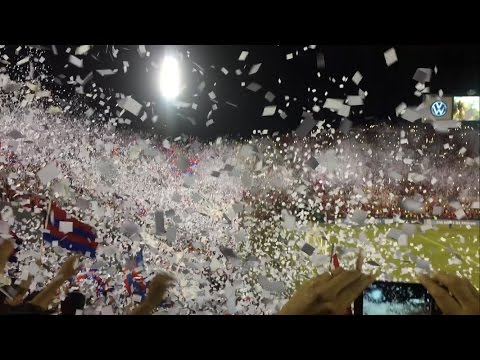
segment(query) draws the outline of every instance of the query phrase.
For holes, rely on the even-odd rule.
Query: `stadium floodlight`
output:
[[[161,67],[160,74],[160,90],[163,96],[168,100],[174,100],[179,94],[181,89],[180,86],[180,69],[178,61],[175,57],[168,55],[164,59]]]

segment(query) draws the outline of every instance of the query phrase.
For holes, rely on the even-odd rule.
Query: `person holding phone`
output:
[[[429,292],[444,315],[480,315],[480,293],[466,278],[462,278],[441,272],[440,272],[431,277],[422,275],[418,277],[422,284]]]
[[[353,302],[362,295],[363,291],[375,281],[375,277],[371,275],[366,275],[361,272],[362,262],[360,259],[357,263],[357,270],[349,271],[339,268],[330,273],[325,273],[313,279],[308,281],[299,288],[277,314],[282,315],[343,315]],[[441,312],[446,315],[480,315],[480,294],[467,279],[443,273],[439,273],[431,277],[423,275],[419,276],[419,280],[432,296]]]

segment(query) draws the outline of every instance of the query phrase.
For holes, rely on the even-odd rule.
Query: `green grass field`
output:
[[[381,278],[386,278],[392,281],[415,281],[415,269],[418,264],[411,260],[411,256],[417,256],[430,264],[434,271],[443,271],[454,274],[467,277],[478,290],[480,286],[479,246],[479,226],[453,225],[452,229],[445,225],[435,225],[433,229],[422,233],[418,225],[414,234],[408,238],[407,246],[399,246],[397,242],[385,236],[392,227],[401,227],[401,225],[370,225],[359,227],[350,227],[339,225],[328,225],[318,227],[323,236],[310,236],[307,241],[317,247],[323,245],[326,251],[328,243],[334,242],[344,248],[352,250],[360,247],[364,249],[365,262],[374,261],[381,266],[364,265],[365,272],[381,271]],[[352,266],[355,256],[355,251],[347,251],[344,256],[340,258],[341,265],[347,265]],[[322,242],[321,238],[329,240]]]

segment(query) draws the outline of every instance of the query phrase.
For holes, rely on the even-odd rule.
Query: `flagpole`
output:
[[[330,255],[329,270],[330,273],[332,273],[332,265],[334,250],[334,243],[332,243],[332,245]]]
[[[50,215],[52,205],[52,201],[50,199],[48,204],[47,211],[47,212],[44,225],[44,229],[46,230],[48,225],[48,222]],[[41,240],[40,249],[40,254],[41,254],[40,259],[41,265],[42,263],[42,257],[44,254],[44,242],[43,238],[39,240]]]

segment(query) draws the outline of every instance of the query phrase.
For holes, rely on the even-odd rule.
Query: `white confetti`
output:
[[[69,63],[79,68],[83,68],[83,60],[73,55],[70,55],[69,58]]]
[[[29,62],[30,61],[30,57],[28,56],[20,60],[15,64],[18,66],[20,66]]]
[[[248,75],[252,75],[256,73],[257,73],[260,68],[262,64],[260,63],[258,64],[254,64],[251,68],[248,74]]]
[[[247,87],[247,89],[251,91],[256,92],[262,88],[261,85],[258,84],[254,82],[250,83]]]
[[[123,99],[118,100],[118,105],[122,108],[136,116],[138,116],[142,108],[142,105],[130,96],[128,96]]]
[[[274,105],[272,106],[266,106],[263,111],[262,116],[273,116],[275,114],[276,110],[276,106]]]
[[[391,48],[384,53],[385,61],[388,67],[389,66],[390,66],[397,62],[398,60],[396,52],[394,48]]]
[[[43,185],[46,185],[51,181],[61,174],[60,170],[56,166],[55,162],[51,162],[46,166],[39,171],[38,170],[37,175]]]
[[[352,78],[352,80],[357,86],[360,83],[363,78],[363,77],[360,72],[357,71]]]
[[[59,231],[65,234],[73,232],[73,223],[70,221],[60,221],[59,224]]]
[[[81,45],[75,49],[75,55],[86,55],[91,48],[91,46],[89,45]]]
[[[240,61],[245,61],[249,53],[248,51],[242,51],[238,59]]]

